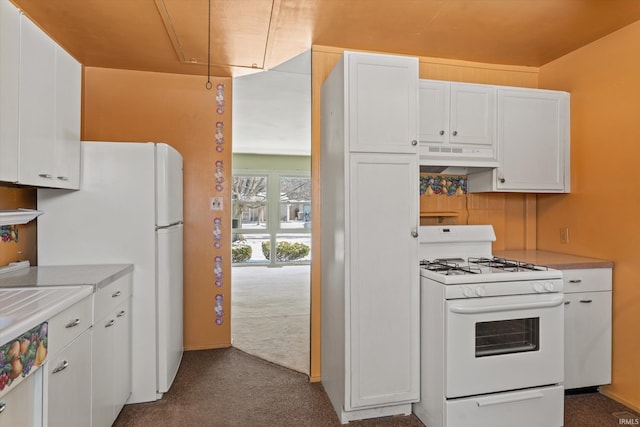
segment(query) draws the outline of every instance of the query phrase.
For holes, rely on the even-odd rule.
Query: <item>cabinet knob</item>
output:
[[[120,311],[117,315],[117,317],[120,317],[118,318],[125,316],[126,313],[125,310]]]
[[[412,140],[411,143],[412,146],[416,146],[418,144],[417,140]]]
[[[51,179],[52,177],[52,175],[51,174],[43,173],[38,175],[38,176],[42,178]]]
[[[79,318],[75,318],[75,319],[65,325],[65,328],[72,328],[77,326],[80,324],[80,320]]]
[[[113,298],[118,297],[121,295],[121,291],[117,290],[119,291],[114,292],[112,295]]]
[[[454,130],[452,133],[453,136],[455,136],[459,133],[458,132]]]
[[[564,301],[564,305],[569,305],[570,303],[570,301]]]
[[[69,362],[67,360],[63,360],[63,362],[52,371],[52,374],[54,374],[64,370],[69,366]]]
[[[4,401],[0,401],[0,413],[1,413],[5,410],[6,406],[6,402]]]
[[[500,183],[505,183],[506,181],[507,180],[503,177],[500,177],[499,180]]]
[[[445,131],[444,130],[440,130],[439,134],[442,135],[444,135]]]
[[[67,181],[69,180],[69,178],[65,176],[58,176],[57,178],[58,180]]]
[[[412,230],[411,235],[413,238],[417,238],[418,237],[418,233],[417,230]]]
[[[111,319],[108,323],[106,323],[104,327],[107,328],[113,326],[115,324],[115,320]]]

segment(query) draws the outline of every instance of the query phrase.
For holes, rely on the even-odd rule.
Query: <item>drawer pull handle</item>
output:
[[[58,176],[57,178],[58,180],[67,181],[69,180],[69,178],[65,176]]]
[[[51,179],[53,176],[51,174],[44,173],[37,175],[42,178]]]
[[[79,318],[75,318],[74,320],[65,325],[65,328],[72,328],[78,326],[80,323],[81,322]]]
[[[120,317],[118,318],[125,316],[126,312],[125,314],[125,310],[120,311],[117,315],[117,317]]]
[[[577,284],[582,282],[582,280],[580,279],[572,279],[568,281],[570,282],[568,283]]]
[[[588,299],[584,300],[580,300],[580,303],[591,303],[592,301],[591,299]]]
[[[6,406],[6,402],[5,401],[1,401],[0,404],[0,413],[1,413],[5,410]]]
[[[115,324],[115,320],[111,319],[113,320],[110,320],[106,325],[105,323],[105,328],[107,328],[113,326]]]
[[[121,291],[117,290],[119,291],[114,292],[112,295],[113,298],[117,297],[121,295]]]
[[[565,300],[564,305],[566,305],[570,304],[570,301],[566,301]]]
[[[64,370],[69,366],[69,362],[67,360],[63,360],[63,362],[52,371],[52,375],[53,374],[60,372]]]

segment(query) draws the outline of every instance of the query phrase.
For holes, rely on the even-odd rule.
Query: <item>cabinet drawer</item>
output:
[[[92,295],[87,297],[68,308],[54,317],[49,321],[48,332],[48,348],[49,354],[54,355],[91,326],[92,322]]]
[[[96,321],[103,318],[118,305],[131,296],[132,288],[132,274],[128,274],[96,292],[94,308],[95,306],[94,318]]]
[[[563,270],[564,290],[565,293],[602,291],[612,291],[612,270],[609,268],[596,268],[594,269],[581,269]]]

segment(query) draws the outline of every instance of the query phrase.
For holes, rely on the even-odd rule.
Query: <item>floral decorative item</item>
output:
[[[217,122],[216,123],[216,131],[215,135],[216,145],[216,151],[218,152],[222,152],[224,148],[224,136],[223,138],[224,123],[223,121],[219,121]]]
[[[447,175],[420,175],[420,196],[425,194],[428,196],[434,195],[461,196],[467,194],[467,176]]]
[[[18,242],[18,229],[17,225],[4,225],[0,227],[0,238],[2,242]]]
[[[0,347],[0,397],[9,392],[14,387],[33,372],[45,362],[47,356],[48,336],[48,323],[44,322],[21,335]]]

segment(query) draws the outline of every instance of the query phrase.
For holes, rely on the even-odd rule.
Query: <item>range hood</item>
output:
[[[431,151],[426,147],[420,147],[420,157],[419,161],[421,173],[447,174],[454,175],[467,175],[476,172],[497,168],[499,165],[498,161],[491,157],[487,157],[471,152],[451,152],[446,154],[441,152],[437,154]]]

